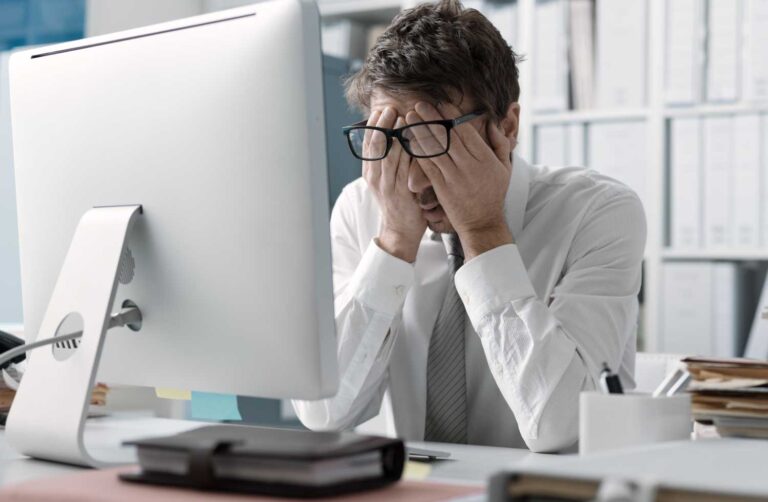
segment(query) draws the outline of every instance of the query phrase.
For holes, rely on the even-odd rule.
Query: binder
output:
[[[565,165],[570,166],[586,166],[585,137],[585,126],[581,123],[574,123],[566,126],[566,143],[567,149],[565,157]]]
[[[275,429],[261,427],[216,425],[206,426],[176,435],[132,441],[124,444],[136,446],[141,472],[121,474],[120,478],[125,481],[149,484],[168,485],[198,489],[302,497],[332,496],[386,486],[400,480],[406,458],[402,440],[346,433]]]
[[[647,37],[647,4],[646,0],[599,0],[597,4],[596,51],[597,73],[597,106],[603,108],[640,107],[644,105],[647,73],[646,47]]]
[[[560,124],[542,125],[536,127],[535,132],[535,163],[548,166],[552,168],[559,168],[566,164],[565,158],[566,146],[565,127]]]
[[[760,360],[768,360],[768,277],[766,277],[761,296],[755,312],[745,352],[745,357]]]
[[[766,48],[768,44],[768,2],[764,0],[745,0],[744,9],[744,36],[743,87],[743,96],[746,101],[760,101],[765,102],[768,98],[768,52]]]
[[[517,2],[514,0],[506,0],[499,2],[484,2],[480,10],[498,30],[508,45],[514,48],[517,46],[517,31],[518,17]]]
[[[714,102],[728,102],[735,101],[739,96],[741,48],[740,42],[741,0],[709,0],[708,24],[707,65],[707,100]]]
[[[700,249],[702,242],[702,224],[701,220],[702,208],[701,201],[702,179],[701,144],[700,146],[701,130],[699,118],[679,118],[671,121],[670,130],[670,140],[671,222],[671,246],[678,249]]]
[[[564,0],[537,0],[534,9],[534,26],[533,83],[533,109],[541,113],[568,110],[568,97],[567,6]]]
[[[646,124],[642,121],[631,121],[627,122],[599,122],[590,124],[587,135],[588,145],[589,166],[599,172],[622,182],[632,188],[646,206],[646,180],[645,176],[647,171],[646,160]]]
[[[665,99],[668,104],[679,105],[691,105],[701,101],[703,89],[703,70],[705,59],[705,0],[676,0],[665,3],[666,13],[666,32],[664,82]]]
[[[758,248],[760,244],[760,196],[761,192],[760,179],[761,168],[760,163],[760,116],[756,114],[736,115],[733,120],[733,134],[734,138],[733,153],[733,241],[734,247],[752,249]]]
[[[570,30],[569,59],[571,78],[572,109],[593,109],[594,74],[595,70],[594,63],[594,8],[595,4],[594,0],[570,0],[569,24]],[[583,161],[574,165],[583,165]]]
[[[732,118],[728,116],[711,116],[703,119],[703,162],[705,167],[704,178],[705,192],[704,203],[705,247],[710,248],[726,248],[732,244],[732,166],[733,155],[732,142]]]
[[[732,357],[740,355],[742,344],[743,311],[741,307],[740,297],[746,279],[743,271],[735,263],[689,262],[671,262],[663,264],[662,295],[665,300],[662,306],[662,347],[664,352],[705,356]]]

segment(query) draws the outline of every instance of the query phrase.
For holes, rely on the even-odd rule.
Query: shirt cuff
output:
[[[372,240],[365,252],[356,270],[352,280],[352,286],[356,299],[375,311],[393,316],[402,308],[405,298],[415,279],[415,274],[413,265],[391,255],[382,249]]]
[[[458,292],[461,297],[473,326],[478,326],[483,318],[490,313],[515,300],[536,296],[517,246],[513,244],[507,244],[493,249],[482,254],[465,263],[455,274],[455,284]]]

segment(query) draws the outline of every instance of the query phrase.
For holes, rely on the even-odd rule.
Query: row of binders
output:
[[[535,112],[556,112],[574,109],[642,107],[646,103],[647,28],[648,0],[536,0],[533,27],[533,107]]]
[[[621,181],[633,189],[647,207],[646,192],[646,174],[647,130],[645,121],[639,120],[628,121],[600,121],[588,123],[552,124],[543,124],[536,126],[534,133],[534,162],[554,169],[563,166],[588,166],[600,173]]]
[[[764,0],[677,0],[666,2],[665,81],[665,98],[668,104],[687,105],[704,101],[711,102],[734,102],[738,100],[752,102],[768,100],[768,35],[768,3]]]
[[[768,115],[746,114],[683,118],[670,120],[670,172],[671,246],[675,249],[757,249],[762,246],[768,246]]]
[[[648,0],[536,0],[533,26],[534,38],[532,59],[534,88],[533,107],[536,112],[557,112],[572,109],[643,107],[646,103],[650,32]],[[677,0],[664,3],[665,30],[664,51],[664,100],[671,105],[690,105],[701,102],[758,102],[768,100],[768,32],[768,3],[764,0]]]

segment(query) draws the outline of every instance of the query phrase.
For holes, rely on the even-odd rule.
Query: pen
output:
[[[600,387],[603,392],[609,394],[623,394],[623,389],[620,381],[618,375],[612,373],[607,363],[603,363],[603,369],[600,375]]]

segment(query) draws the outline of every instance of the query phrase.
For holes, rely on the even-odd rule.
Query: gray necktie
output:
[[[454,284],[454,273],[463,265],[464,257],[457,234],[443,234],[442,238],[448,255],[449,275],[449,284],[430,341],[427,368],[427,391],[425,433],[425,441],[467,443],[466,394],[465,342],[465,309]]]

